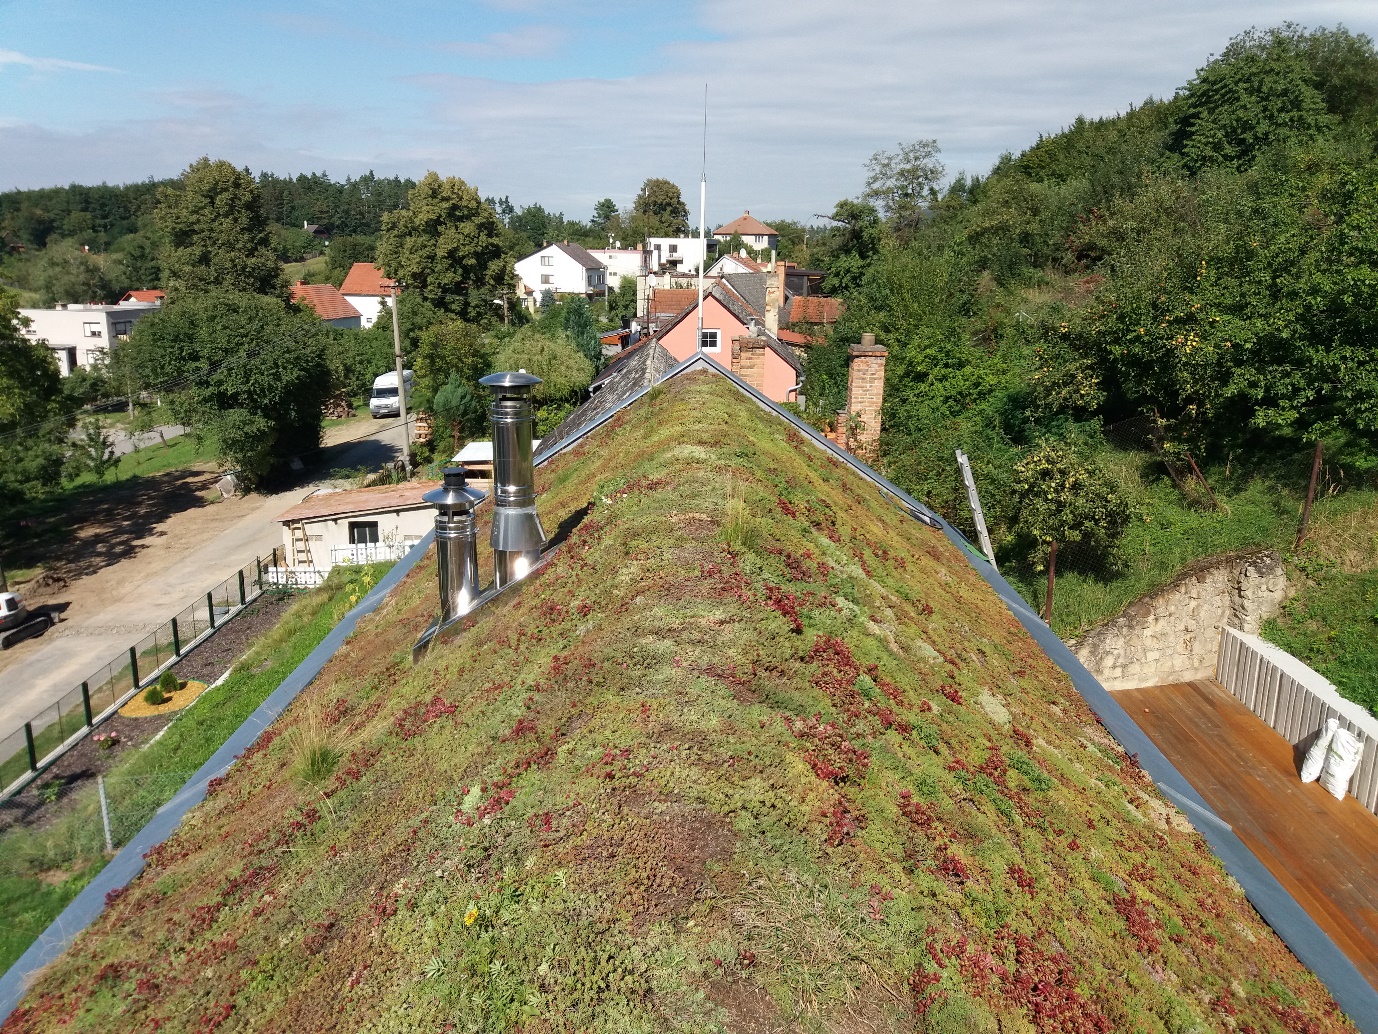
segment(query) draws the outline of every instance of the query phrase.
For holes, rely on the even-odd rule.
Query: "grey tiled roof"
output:
[[[577,436],[605,415],[618,409],[635,394],[655,384],[677,364],[675,358],[655,340],[646,340],[613,361],[601,377],[601,386],[559,426],[541,439],[540,454],[551,452]]]

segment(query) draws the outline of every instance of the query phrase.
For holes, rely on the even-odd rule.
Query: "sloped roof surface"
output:
[[[359,312],[332,284],[296,284],[291,287],[291,300],[296,303],[304,303],[310,306],[322,320],[329,320],[361,317]]]
[[[597,421],[622,405],[633,395],[652,386],[676,365],[674,357],[654,338],[644,338],[635,345],[619,354],[594,380],[596,391],[553,431],[540,441],[538,454],[553,451],[580,434]]]
[[[160,289],[136,289],[128,291],[119,302],[131,301],[144,302],[160,302],[166,299],[166,292]]]
[[[341,295],[378,296],[390,296],[393,285],[393,280],[385,276],[380,268],[370,263],[356,262],[351,267],[340,289]]]
[[[1251,1027],[1257,1031],[1347,1029],[1322,989],[1263,924],[1196,835],[1097,724],[1085,702],[943,535],[900,515],[876,488],[716,375],[685,374],[632,405],[538,471],[542,521],[566,537],[544,566],[413,669],[398,663],[436,610],[435,561],[423,561],[350,641],[68,953],[41,974],[5,1030],[478,1030],[1149,1031]],[[300,759],[322,737],[341,757],[331,773],[309,784]]]
[[[746,304],[754,316],[759,318],[765,313],[766,285],[766,273],[747,273],[727,274],[722,278]]]
[[[561,242],[553,246],[577,262],[586,269],[603,269],[604,263],[593,255],[586,249],[577,243]]]
[[[826,324],[835,323],[840,316],[845,304],[840,299],[822,296],[808,296],[806,297],[794,297],[788,316],[789,322],[795,323]]]
[[[651,291],[648,301],[648,316],[668,316],[677,315],[690,306],[697,303],[697,289],[667,288],[656,288]]]
[[[396,485],[385,485],[339,491],[317,492],[280,514],[277,519],[279,523],[361,513],[378,512],[426,505],[421,498],[426,492],[437,486],[438,482],[414,481]]]
[[[733,232],[743,236],[758,235],[776,235],[777,231],[753,217],[747,212],[715,230],[713,234],[730,236]]]

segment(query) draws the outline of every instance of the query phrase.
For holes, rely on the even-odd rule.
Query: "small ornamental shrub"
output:
[[[158,687],[164,695],[169,695],[180,689],[181,685],[177,677],[172,670],[167,670],[162,673],[158,682]]]
[[[162,689],[161,682],[149,687],[143,695],[143,701],[151,706],[157,706],[166,702],[167,698]]]

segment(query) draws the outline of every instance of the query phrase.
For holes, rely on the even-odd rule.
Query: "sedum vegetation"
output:
[[[946,538],[901,514],[877,490],[714,376],[684,376],[629,409],[538,473],[542,519],[567,537],[542,569],[412,666],[409,649],[436,609],[435,565],[424,561],[166,842],[149,856],[145,872],[35,985],[3,1030],[711,1031],[716,1030],[1145,1031],[1350,1029],[1323,989],[1260,920],[1201,840],[1106,734],[1076,692]]]

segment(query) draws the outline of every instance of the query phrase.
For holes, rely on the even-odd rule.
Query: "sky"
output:
[[[742,213],[807,220],[862,190],[868,156],[916,139],[937,139],[949,174],[986,172],[1003,151],[1018,151],[1077,118],[1112,115],[1149,97],[1168,97],[1237,32],[1292,21],[1378,35],[1378,4],[1370,0],[1154,0],[851,0],[608,0],[586,5],[562,0],[272,0],[173,0],[111,4],[97,0],[0,0],[0,189],[172,177],[201,154],[276,173],[459,175],[489,194],[587,219],[600,197],[628,206],[645,177],[665,176],[680,184],[695,218],[703,159],[703,101],[708,86],[708,221],[715,225]]]

